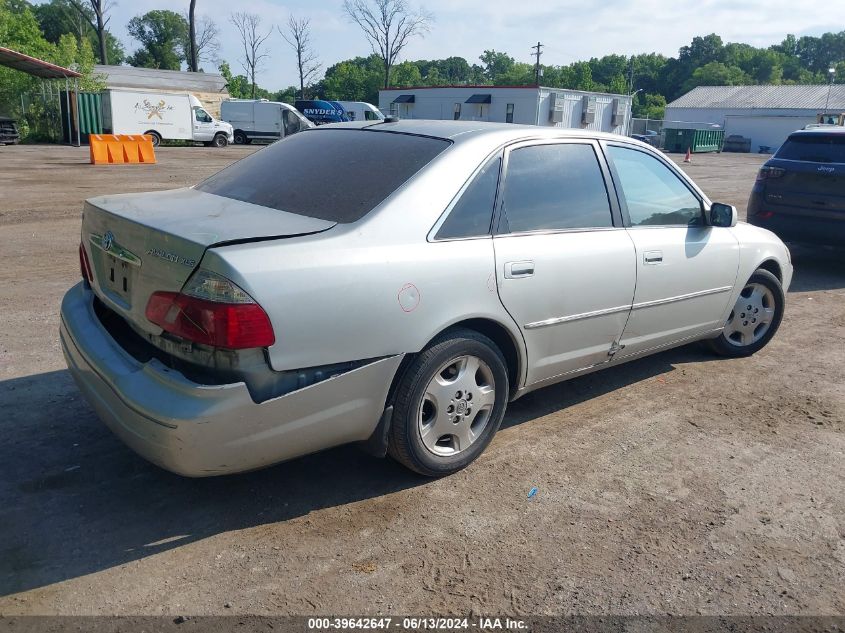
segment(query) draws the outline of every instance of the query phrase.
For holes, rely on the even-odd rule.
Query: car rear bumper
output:
[[[60,338],[67,365],[77,385],[103,422],[131,448],[148,460],[174,473],[194,477],[217,475],[252,470],[334,446],[369,439],[383,411],[391,382],[403,355],[390,356],[319,383],[258,404],[252,400],[244,383],[201,386],[154,359],[142,364],[124,351],[103,327],[93,310],[93,293],[80,282],[67,293],[62,301]]]
[[[845,246],[845,217],[841,220],[817,218],[803,215],[795,215],[787,213],[775,212],[772,216],[750,215],[748,219],[749,223],[769,230],[785,241],[804,242],[837,246]]]

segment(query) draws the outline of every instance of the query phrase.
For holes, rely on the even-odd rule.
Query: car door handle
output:
[[[644,264],[657,264],[662,263],[663,259],[663,255],[662,251],[648,251],[644,253]]]
[[[505,278],[519,278],[533,276],[535,266],[534,261],[526,260],[527,261],[505,262],[504,273]]]

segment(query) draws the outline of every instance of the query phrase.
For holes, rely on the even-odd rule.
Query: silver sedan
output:
[[[101,419],[136,452],[164,468],[188,476],[208,476],[254,469],[353,441],[429,477],[450,474],[472,462],[491,443],[510,401],[538,388],[696,340],[705,340],[718,355],[750,356],[767,344],[778,330],[792,273],[789,251],[773,233],[737,221],[736,208],[710,201],[690,179],[654,148],[631,139],[587,131],[472,122],[392,121],[319,127],[279,141],[190,188],[154,193],[105,196],[86,201],[79,252],[82,281],[67,292],[62,304],[61,341],[72,376]]]

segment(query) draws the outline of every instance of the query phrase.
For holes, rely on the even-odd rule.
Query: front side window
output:
[[[656,158],[638,150],[616,146],[609,146],[608,151],[617,172],[620,186],[626,202],[632,226],[703,225],[703,213],[700,201],[672,170]]]
[[[501,232],[514,232],[612,227],[612,217],[608,194],[596,153],[591,144],[552,144],[524,147],[513,150],[509,155],[504,186]]]
[[[301,130],[301,123],[299,117],[290,111],[288,110],[283,110],[283,120],[285,136],[289,136]]]
[[[212,118],[203,110],[199,108],[195,110],[195,117],[198,122],[207,123],[212,123]]]
[[[371,110],[365,110],[364,112],[364,116],[365,120],[369,121],[370,120],[381,120],[382,116],[381,118],[378,113],[370,111]]]
[[[489,234],[500,172],[501,158],[497,156],[485,165],[465,190],[436,235],[436,239],[443,239],[481,236]]]

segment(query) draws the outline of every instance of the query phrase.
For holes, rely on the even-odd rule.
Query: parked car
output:
[[[233,129],[230,124],[216,119],[210,115],[199,100],[193,95],[119,89],[112,89],[102,92],[103,126],[107,133],[135,135],[145,134],[151,137],[153,146],[157,146],[164,140],[183,140],[201,142],[206,145],[223,148],[233,141]]]
[[[654,147],[659,147],[660,141],[660,134],[653,130],[647,130],[642,134],[632,134],[631,137],[632,138],[648,144]]]
[[[414,471],[431,476],[449,474],[471,463],[493,439],[510,401],[542,387],[693,341],[706,340],[719,355],[748,356],[764,347],[779,328],[792,271],[788,249],[772,233],[736,221],[736,208],[710,201],[684,173],[652,147],[628,138],[582,130],[484,123],[423,120],[381,123],[349,123],[306,130],[250,155],[190,189],[93,197],[84,206],[80,259],[83,280],[66,293],[61,307],[61,342],[71,374],[102,420],[133,449],[156,464],[183,475],[206,476],[254,469],[340,444],[360,442],[376,455],[388,454]],[[326,156],[342,167],[326,177]]]
[[[831,245],[845,245],[845,128],[828,128],[811,129],[794,132],[760,169],[748,203],[748,220],[752,224],[769,229],[785,240]]]
[[[284,103],[260,100],[230,99],[221,102],[221,118],[233,127],[233,139],[235,144],[247,144],[257,139],[274,141],[314,126],[312,123],[302,115],[293,107]]]
[[[16,120],[11,118],[0,116],[0,145],[13,144],[17,144],[20,140],[20,136],[17,128],[17,124]]]

